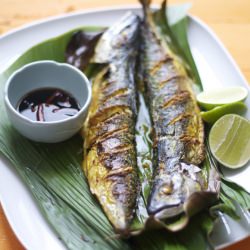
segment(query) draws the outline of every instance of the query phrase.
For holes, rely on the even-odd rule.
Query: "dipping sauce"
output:
[[[63,120],[68,118],[77,114],[80,109],[79,105],[75,98],[69,93],[61,89],[53,88],[41,88],[30,92],[21,99],[18,104],[17,109],[19,113],[33,121],[39,121],[46,122]]]

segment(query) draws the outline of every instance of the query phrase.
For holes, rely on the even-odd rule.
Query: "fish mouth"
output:
[[[168,205],[163,205],[159,207],[155,206],[152,204],[149,205],[147,209],[149,215],[154,215],[154,217],[159,219],[163,218],[165,219],[172,218],[179,215],[179,214],[183,213],[183,203],[180,204],[176,205],[178,204]]]
[[[184,211],[184,206],[189,197],[194,193],[199,192],[203,190],[203,186],[202,173],[201,169],[195,165],[182,162],[176,162],[172,158],[171,163],[175,162],[174,166],[170,172],[169,164],[161,167],[158,173],[156,173],[157,176],[154,180],[152,186],[152,190],[148,200],[147,210],[150,215],[155,215],[166,218],[170,218],[176,216]]]
[[[183,212],[183,206],[185,199],[184,195],[182,198],[182,194],[178,193],[176,194],[171,190],[169,190],[173,188],[172,186],[172,182],[168,183],[161,180],[157,181],[159,182],[163,182],[159,185],[160,184],[156,183],[155,188],[151,193],[151,195],[149,196],[147,208],[148,214],[162,217],[166,218],[170,218],[175,216]]]

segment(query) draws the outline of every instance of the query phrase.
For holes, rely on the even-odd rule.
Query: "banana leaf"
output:
[[[97,32],[103,29],[96,27],[84,27],[70,31],[60,36],[37,45],[27,51],[0,76],[0,110],[1,114],[0,123],[0,154],[9,160],[24,182],[29,188],[45,218],[68,249],[194,249],[207,249],[207,236],[212,230],[214,219],[207,210],[203,211],[192,217],[190,223],[184,229],[177,233],[168,232],[161,230],[144,233],[126,240],[118,238],[114,233],[113,229],[96,200],[91,194],[85,177],[81,170],[82,154],[82,140],[79,134],[65,142],[51,145],[32,142],[23,137],[14,130],[7,118],[3,103],[3,90],[5,82],[11,73],[25,64],[38,60],[54,60],[60,62],[65,62],[65,50],[73,34],[80,30]],[[185,38],[180,46],[183,54],[185,54],[190,67],[194,74],[198,74],[189,49],[186,33],[188,22],[186,15],[187,5],[169,8],[171,29],[177,40]],[[235,184],[225,181],[222,187],[224,195],[217,204],[226,207],[223,211],[235,211],[230,202],[232,198],[237,201],[245,208],[249,208],[250,199],[248,193]],[[150,153],[150,132],[147,126],[141,126],[144,131],[141,137],[147,147],[146,154],[140,156],[146,159]],[[139,222],[144,219],[143,208],[137,216]],[[147,195],[147,184],[142,191]],[[139,200],[139,205],[143,204],[143,200]],[[201,86],[198,79],[197,84]],[[146,175],[150,173],[145,170]]]

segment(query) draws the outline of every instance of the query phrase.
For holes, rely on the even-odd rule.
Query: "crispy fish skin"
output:
[[[135,15],[131,13],[125,16],[117,23],[108,29],[101,38],[97,46],[95,56],[93,61],[97,63],[106,63],[107,65],[97,76],[94,81],[92,87],[93,100],[90,106],[89,113],[84,128],[84,158],[83,169],[88,180],[91,191],[97,198],[110,221],[116,230],[121,233],[126,233],[133,218],[139,191],[139,178],[137,170],[137,163],[135,141],[135,128],[137,109],[135,83],[134,77],[138,35],[140,19]]]
[[[153,135],[154,151],[154,176],[147,208],[150,214],[158,214],[165,218],[176,216],[181,213],[185,202],[192,193],[202,191],[207,188],[205,181],[198,166],[205,159],[204,144],[204,130],[199,111],[192,88],[192,79],[188,76],[187,72],[180,59],[171,49],[167,41],[161,39],[159,31],[153,21],[153,14],[149,9],[149,1],[142,1],[144,8],[144,19],[141,30],[141,47],[140,58],[141,70],[145,87],[154,131]]]

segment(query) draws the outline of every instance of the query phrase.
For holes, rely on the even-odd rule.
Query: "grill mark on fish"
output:
[[[133,167],[129,166],[128,167],[116,169],[112,169],[108,174],[106,178],[110,179],[109,178],[111,177],[116,176],[124,176],[133,171]]]
[[[129,130],[127,131],[132,134],[134,132],[132,123],[124,123],[123,114],[116,113],[104,121],[99,123],[96,125],[91,126],[91,129],[89,133],[89,144],[91,145],[93,144],[92,141],[96,141],[98,137],[100,139],[120,130],[121,130],[125,131],[125,129]]]
[[[102,106],[99,110],[99,112],[105,112],[106,108],[115,107],[130,107],[130,104],[131,100],[129,96],[127,94],[123,94],[123,95],[114,96],[104,101]]]
[[[130,148],[125,148],[124,150],[119,152],[115,152],[111,154],[102,155],[100,159],[102,159],[101,160],[105,166],[106,167],[112,169],[116,169],[129,165],[130,167],[133,163],[133,161],[131,157],[129,159],[128,155],[130,155],[130,151],[134,149]]]
[[[121,149],[126,148],[130,147],[129,148],[133,147],[130,144],[130,143],[133,137],[133,135],[126,134],[127,138],[123,138],[124,134],[118,134],[118,135],[110,137],[104,140],[97,143],[97,145],[98,155],[104,153],[120,152],[118,151]]]
[[[168,56],[165,57],[165,58],[155,63],[150,70],[150,74],[153,74],[157,72],[155,71],[158,71],[162,64],[168,62],[168,61],[172,61],[173,59],[172,57]]]
[[[170,75],[167,79],[160,81],[159,85],[159,89],[161,89],[165,87],[166,85],[167,84],[171,81],[175,79],[177,80],[182,78],[185,76],[181,75]]]
[[[112,137],[116,137],[115,136],[125,132],[128,133],[129,133],[129,129],[130,128],[126,127],[121,129],[111,130],[110,132],[106,132],[105,134],[100,135],[100,134],[95,136],[92,140],[92,137],[89,141],[89,145],[90,147],[94,145],[102,142]]]
[[[122,123],[123,119],[123,113],[116,112],[111,114],[102,121],[96,124],[92,124],[90,125],[93,130],[98,130],[96,131],[100,132],[108,130],[107,126],[112,125],[112,126],[116,126],[117,128],[123,125]]]
[[[190,99],[190,93],[187,91],[183,91],[173,96],[162,105],[162,108],[165,109],[169,107],[170,106],[175,105],[179,103],[187,101],[187,99]]]
[[[114,91],[110,94],[105,97],[105,101],[106,101],[113,98],[113,97],[117,97],[126,95],[130,94],[127,92],[129,92],[128,88],[121,88],[123,89],[119,89]]]
[[[193,116],[193,114],[189,113],[183,113],[185,114],[181,114],[172,120],[170,121],[168,125],[173,125],[178,122],[184,119],[187,119]]]
[[[90,118],[89,121],[90,125],[93,125],[98,123],[103,122],[108,119],[109,119],[109,115],[107,118],[107,113],[111,116],[118,113],[126,113],[127,116],[131,116],[132,118],[133,114],[132,112],[129,108],[128,110],[128,106],[122,105],[116,105],[118,106],[111,107],[107,107],[104,109],[98,110],[95,115]]]

